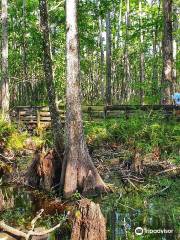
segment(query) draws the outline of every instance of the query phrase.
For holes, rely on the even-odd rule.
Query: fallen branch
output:
[[[128,180],[129,179],[136,182],[143,183],[144,183],[144,180],[136,177],[135,176],[131,176],[127,177],[123,176],[122,179],[124,180]]]
[[[41,209],[37,215],[31,222],[31,228],[32,226],[31,230],[34,230],[35,224],[37,221],[41,216],[44,211],[44,209]]]
[[[4,221],[0,221],[0,229],[1,229],[14,235],[19,237],[23,237],[26,238],[27,236],[27,234],[10,226],[6,225]]]
[[[172,171],[180,170],[180,167],[172,167],[174,168],[167,169],[157,173],[156,175],[160,175],[164,173],[166,173]]]
[[[170,185],[168,186],[167,186],[161,190],[155,193],[154,194],[149,196],[149,198],[151,198],[157,195],[159,195],[165,191],[170,188],[171,185]]]
[[[31,230],[26,234],[26,238],[24,239],[29,240],[30,237],[33,236],[41,236],[46,235],[52,232],[61,226],[62,223],[60,223],[58,224],[52,228],[48,229],[49,230],[45,230],[41,232],[36,232]]]
[[[139,190],[135,184],[128,178],[127,177],[127,181],[137,190]]]
[[[137,210],[133,208],[128,206],[121,203],[119,203],[120,205],[126,208],[128,208],[134,211],[135,211]]]
[[[8,158],[0,153],[0,157],[1,157],[6,161],[11,164],[13,164],[13,162],[11,160],[15,157],[13,156],[9,158]]]
[[[3,221],[0,221],[0,229],[2,229],[2,230],[12,234],[18,237],[22,237],[26,239],[27,240],[28,240],[33,236],[41,236],[46,235],[52,232],[61,226],[62,222],[61,222],[55,226],[47,230],[46,230],[39,232],[34,231],[34,226],[36,222],[41,216],[44,210],[42,209],[41,209],[37,216],[31,221],[31,223],[32,229],[26,233],[22,231],[16,229],[8,225]]]
[[[49,10],[48,12],[54,11],[55,10],[62,5],[63,5],[64,1],[59,2],[56,6],[55,6],[50,9]]]

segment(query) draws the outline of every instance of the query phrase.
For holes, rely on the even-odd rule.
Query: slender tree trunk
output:
[[[62,127],[60,119],[60,115],[56,104],[56,98],[54,82],[53,67],[51,51],[50,40],[50,35],[48,19],[47,3],[46,0],[39,0],[40,18],[42,34],[43,34],[43,42],[44,62],[44,69],[46,84],[48,96],[49,108],[50,113],[51,117],[52,131],[53,131],[54,141],[56,151],[61,158],[62,158],[64,150]]]
[[[162,90],[162,96],[161,103],[164,104],[171,104],[171,95],[173,84],[173,60],[172,33],[172,0],[163,0],[163,13],[164,25],[163,38],[162,45],[163,61],[163,65],[162,80],[161,84]]]
[[[174,85],[177,85],[177,71],[176,67],[177,55],[178,41],[177,36],[178,35],[174,34],[175,35],[173,39],[173,64],[174,62],[173,67],[173,79]],[[178,11],[177,6],[174,6],[173,11],[173,12],[175,16],[175,18],[173,24],[173,29],[175,32],[176,34],[179,29],[178,15]],[[175,90],[174,88],[173,90]]]
[[[126,17],[125,15],[126,21],[126,34],[124,48],[124,78],[122,82],[121,96],[122,100],[123,101],[128,101],[130,97],[131,91],[130,86],[131,76],[130,71],[129,54],[128,44],[129,38],[129,31],[130,21],[129,17],[130,9],[130,0],[126,0]]]
[[[26,12],[27,0],[23,0],[23,20],[22,27],[23,31],[22,36],[23,41],[22,44],[22,54],[23,72],[23,83],[22,83],[24,91],[23,92],[25,96],[24,97],[24,104],[28,105],[29,104],[31,103],[32,95],[32,88],[30,80],[29,82],[28,69],[28,65],[27,52],[27,48],[26,31],[26,27],[27,29],[26,22]]]
[[[111,29],[110,16],[110,12],[108,11],[106,15],[106,104],[111,105],[112,100],[111,91]]]
[[[157,90],[159,87],[159,80],[157,64],[157,58],[159,57],[158,54],[158,22],[156,22],[156,24],[153,30],[153,37],[152,35],[153,43],[153,62],[152,79],[152,95],[156,95],[157,91]],[[159,17],[161,5],[159,0],[158,7],[158,17]],[[151,5],[153,3],[152,1]]]
[[[141,0],[139,0],[139,12],[140,28],[140,104],[143,104],[144,102],[144,93],[143,86],[145,79],[145,61],[144,57],[143,42],[144,42],[142,28],[142,4]]]
[[[116,73],[117,71],[116,76],[116,98],[117,102],[119,102],[121,95],[121,89],[120,84],[121,86],[120,80],[122,77],[122,75],[120,73],[120,66],[124,65],[123,64],[122,61],[123,61],[122,57],[120,60],[119,58],[117,62],[116,63]],[[121,27],[122,23],[122,10],[123,2],[124,1],[120,0],[119,11],[118,21],[117,30],[117,48],[120,49],[118,48],[122,47],[122,28],[121,30],[122,26]]]
[[[81,109],[79,79],[80,72],[79,63],[79,52],[78,37],[77,14],[77,0],[66,0],[66,24],[67,34],[66,38],[67,58],[67,77],[66,100],[67,107],[66,122],[66,143],[65,158],[63,162],[63,166],[61,178],[61,187],[63,186],[64,191],[64,195],[66,198],[69,197],[78,190],[84,194],[93,193],[97,191],[102,191],[106,190],[105,182],[103,182],[94,165],[89,154],[87,146],[85,140],[83,130],[82,113]]]
[[[119,11],[118,21],[117,32],[117,48],[121,46],[122,47],[121,41],[122,33],[121,27],[122,21],[122,4],[123,4],[122,0],[120,0]]]
[[[6,121],[10,121],[9,114],[9,104],[10,98],[9,89],[9,85],[8,66],[8,2],[7,0],[3,0],[1,1],[2,11],[1,17],[2,19],[2,72],[1,91],[1,104],[2,112],[3,116]]]
[[[157,65],[157,29],[156,27],[153,31],[153,37],[152,35],[153,41],[153,64],[152,69],[153,67],[152,72],[152,94],[156,94],[157,89],[158,85],[158,74],[157,70],[158,72]]]
[[[104,53],[103,42],[103,38],[102,34],[103,30],[102,20],[100,16],[99,18],[99,36],[100,40],[99,38],[101,52],[100,59],[101,57],[100,64],[100,70],[101,86],[101,95],[103,102],[104,100],[104,94],[105,96],[104,91],[104,69],[103,71],[104,67]]]

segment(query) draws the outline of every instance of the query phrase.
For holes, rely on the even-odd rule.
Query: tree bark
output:
[[[140,104],[144,105],[144,93],[143,86],[145,79],[145,59],[143,47],[143,41],[144,43],[142,28],[142,4],[141,0],[139,0],[139,13],[140,29]]]
[[[173,52],[172,41],[173,43],[172,36],[172,0],[163,0],[163,13],[164,27],[162,44],[163,64],[162,80],[161,84],[162,90],[162,96],[161,103],[164,104],[171,104],[171,93],[173,85]]]
[[[57,163],[59,159],[56,152],[52,150],[48,151],[50,152],[45,152],[39,150],[35,152],[33,161],[28,170],[26,175],[27,177],[27,184],[32,187],[39,188],[39,187],[46,190],[51,190],[51,188],[58,185],[60,181],[60,173],[61,173]]]
[[[128,0],[126,0],[126,13],[125,17],[126,21],[126,32],[124,48],[124,78],[122,82],[121,92],[121,96],[122,102],[126,101],[126,103],[129,99],[131,94],[130,84],[131,78],[130,68],[129,57],[128,40],[129,42],[129,31],[130,21],[129,17],[130,9],[130,1]]]
[[[1,93],[1,104],[2,112],[3,116],[6,121],[10,121],[9,114],[9,104],[10,98],[9,89],[9,85],[8,66],[8,2],[7,0],[3,0],[1,1],[2,11],[1,17],[2,19],[2,74]]]
[[[71,240],[106,240],[106,226],[105,219],[101,212],[99,205],[87,199],[82,199],[79,204],[79,214],[76,214],[75,220],[74,220],[72,232],[71,236]]]
[[[56,98],[54,82],[53,67],[51,51],[50,38],[50,33],[49,29],[48,16],[47,4],[46,0],[39,0],[40,20],[41,28],[43,37],[42,38],[42,45],[44,56],[44,60],[43,64],[44,68],[45,80],[48,96],[49,109],[51,117],[51,122],[54,141],[55,153],[51,152],[46,155],[38,154],[36,155],[34,160],[27,173],[27,179],[29,184],[37,187],[41,187],[47,189],[45,190],[50,190],[52,186],[59,184],[62,166],[62,162],[64,151],[64,141],[61,122],[60,117],[56,103]]]
[[[77,0],[66,0],[66,25],[67,33],[66,37],[67,59],[67,76],[66,99],[67,112],[66,115],[66,137],[65,158],[63,162],[63,166],[61,178],[61,187],[63,187],[64,192],[64,196],[67,198],[71,196],[78,190],[84,194],[97,192],[96,191],[102,191],[106,190],[106,186],[97,171],[92,161],[88,151],[84,136],[83,127],[81,106],[80,97],[79,74],[80,76],[79,59],[78,29],[77,22]]]
[[[103,28],[102,19],[99,15],[99,40],[101,52],[100,59],[101,59],[100,62],[100,70],[101,86],[101,97],[104,103],[104,94],[105,96],[104,91],[104,55],[103,40],[103,35],[102,37]]]
[[[106,103],[107,105],[111,105],[112,100],[111,93],[111,33],[110,16],[110,12],[108,11],[106,15]]]
[[[58,111],[58,108],[56,104],[56,95],[55,91],[54,80],[53,67],[51,50],[50,39],[50,33],[48,19],[48,15],[47,4],[46,0],[39,0],[40,18],[42,34],[43,34],[43,43],[44,61],[43,65],[44,65],[45,80],[48,94],[49,110],[50,111],[52,128],[54,139],[54,143],[56,151],[61,159],[62,159],[64,150],[64,142],[62,129],[62,125],[60,119],[60,115]]]
[[[32,99],[32,88],[30,80],[29,82],[28,67],[28,58],[27,48],[28,46],[26,38],[26,32],[27,28],[26,23],[26,17],[27,19],[26,12],[27,0],[23,0],[23,6],[22,11],[23,9],[23,13],[22,30],[23,28],[22,35],[22,55],[23,73],[23,79],[22,83],[23,95],[23,103],[26,105],[30,104]]]
[[[173,67],[173,78],[174,86],[173,90],[175,91],[175,87],[176,85],[177,87],[177,79],[178,79],[177,75],[177,71],[176,66],[177,60],[178,44],[179,43],[178,38],[176,34],[179,30],[179,25],[178,16],[179,18],[178,11],[176,4],[173,9],[173,13],[175,16],[175,18],[173,24],[173,29],[175,32],[173,39],[173,64],[174,62]]]

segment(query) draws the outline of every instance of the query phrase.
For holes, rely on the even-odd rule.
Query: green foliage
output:
[[[91,143],[96,144],[101,143],[103,141],[107,140],[109,138],[109,134],[106,127],[106,123],[105,122],[101,122],[99,123],[92,123],[94,124],[87,123],[85,127],[85,132],[87,137],[87,141],[90,145]]]
[[[21,226],[25,226],[23,225],[27,224],[27,221],[31,221],[31,217],[27,212],[23,212],[22,209],[23,208],[18,207],[20,208],[13,209],[9,209],[9,210],[4,212],[1,216],[1,219],[6,219],[6,221],[12,223],[14,221],[16,221],[16,225]]]
[[[163,23],[162,8],[159,2],[142,1],[142,22],[139,21],[139,1],[130,1],[130,12],[129,17],[130,23],[128,27],[125,20],[127,5],[126,1],[121,1],[100,0],[96,1],[79,1],[78,8],[78,25],[80,53],[81,84],[84,103],[104,103],[104,95],[101,91],[103,87],[105,91],[106,67],[105,58],[101,54],[105,56],[106,46],[105,36],[106,32],[106,12],[110,12],[112,47],[112,80],[113,90],[120,92],[125,77],[124,64],[124,57],[125,47],[128,48],[129,59],[131,74],[131,82],[127,85],[133,90],[128,103],[139,103],[139,93],[140,89],[144,89],[145,99],[145,103],[158,103],[160,96],[160,84],[162,68],[162,54],[160,50],[162,41]],[[41,33],[39,27],[38,0],[30,0],[25,2],[19,1],[8,1],[8,18],[9,60],[10,89],[13,101],[13,105],[20,105],[37,104],[42,105],[47,104],[47,93],[44,78],[42,62],[43,62],[42,39]],[[56,90],[58,98],[64,102],[65,100],[65,77],[66,79],[65,48],[66,36],[64,1],[60,2],[56,0],[48,0],[49,16],[49,22],[50,28]],[[180,13],[173,13],[173,37],[178,43],[179,37],[178,18]],[[145,64],[145,80],[142,84],[140,80],[140,54],[143,49]],[[177,76],[179,76],[179,50],[177,54],[175,61]],[[120,99],[113,94],[113,103],[120,103]],[[178,8],[179,1],[173,1],[174,9]],[[140,38],[142,32],[144,42],[140,44]],[[25,78],[25,70],[27,73],[27,81]],[[102,43],[99,41],[102,33]],[[0,28],[0,36],[2,34]],[[124,103],[127,100],[123,99]]]
[[[61,222],[63,223],[64,222],[68,219],[67,218],[64,214],[60,214],[57,212],[53,215],[47,215],[43,217],[43,218],[39,220],[38,225],[41,226],[45,226],[46,228],[50,228],[55,225]]]
[[[29,135],[25,132],[21,133],[20,134],[17,130],[15,131],[10,135],[8,140],[7,143],[7,147],[8,149],[17,150],[22,150],[24,147],[24,143],[28,136]]]
[[[3,120],[3,119],[0,115],[0,141],[2,141],[6,142],[6,139],[13,133],[14,129],[15,128],[11,127],[13,126]]]
[[[90,124],[86,124],[85,128],[85,132],[87,139],[87,143],[95,145],[99,145],[105,141],[112,142],[116,141],[116,142],[125,144],[129,148],[136,147],[140,149],[145,153],[150,152],[155,147],[160,147],[164,155],[171,158],[178,155],[177,152],[180,145],[180,138],[179,140],[180,132],[180,127],[175,121],[171,120],[167,122],[161,114],[154,114],[156,113],[147,114],[142,112],[138,112],[132,115],[127,120],[125,116],[116,119],[112,119],[104,120]]]
[[[24,133],[19,132],[13,124],[7,123],[6,120],[5,122],[1,116],[0,117],[0,142],[3,146],[4,147],[13,150],[22,150],[24,146],[24,143],[28,136],[27,132],[22,132]]]
[[[72,201],[76,201],[81,199],[82,197],[82,195],[77,191],[72,195],[71,199]]]

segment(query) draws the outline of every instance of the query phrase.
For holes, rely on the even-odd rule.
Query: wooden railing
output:
[[[139,110],[146,111],[162,111],[164,115],[172,115],[174,110],[180,110],[180,106],[172,105],[108,105],[110,106],[105,106],[104,111],[104,113],[105,117],[106,117],[111,114],[107,114],[109,113],[117,111],[122,111],[126,113],[126,115],[130,114],[135,111]]]
[[[12,119],[19,124],[35,124],[38,126],[42,125],[41,124],[49,126],[51,122],[51,118],[49,110],[50,109],[46,106],[18,106],[14,108],[11,115],[12,115]],[[86,115],[86,119],[91,120],[95,118],[100,118],[104,117],[104,106],[83,106],[82,109],[84,115]],[[61,117],[62,122],[66,121],[65,120],[65,108],[64,106],[60,106],[59,108],[59,112]]]
[[[119,117],[122,113],[126,115],[127,117],[131,114],[138,110],[145,111],[161,111],[165,116],[169,116],[173,114],[174,111],[180,111],[180,106],[170,105],[112,105],[110,106],[82,106],[82,110],[84,115],[86,115],[86,119],[90,120],[90,121],[96,118],[98,118]],[[49,110],[50,109],[46,106],[19,106],[15,107],[12,113],[12,118],[19,124],[23,123],[28,124],[35,124],[38,126],[42,125],[41,124],[49,126],[51,122],[51,118]],[[62,121],[63,123],[65,120],[65,107],[60,105],[59,110]]]

